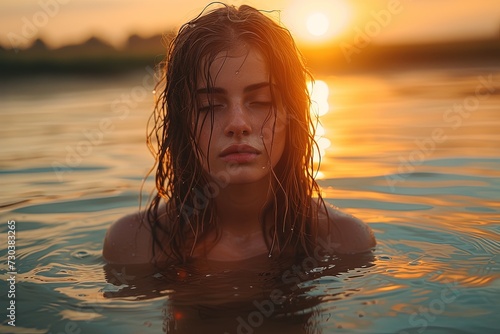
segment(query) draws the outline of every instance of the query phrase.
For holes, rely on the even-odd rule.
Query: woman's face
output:
[[[281,157],[285,146],[286,136],[286,114],[276,96],[272,96],[269,71],[260,52],[252,48],[238,47],[219,53],[208,70],[213,83],[208,87],[204,74],[198,83],[197,92],[197,111],[198,115],[197,138],[200,151],[199,159],[205,171],[218,180],[231,184],[242,184],[256,182],[269,175],[271,167],[275,166]],[[276,112],[272,106],[277,106]]]

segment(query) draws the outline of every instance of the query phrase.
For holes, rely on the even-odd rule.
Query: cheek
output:
[[[283,111],[281,111],[278,116],[276,123],[275,130],[275,137],[279,137],[280,139],[284,141],[287,136],[288,120],[288,114],[287,114]]]
[[[207,149],[210,142],[211,133],[210,128],[204,127],[198,131],[198,137],[197,139],[199,147],[204,151]]]
[[[288,119],[284,112],[280,112],[276,120],[272,119],[265,124],[263,128],[262,133],[264,144],[271,156],[271,159],[274,160],[279,159],[284,149],[287,136]]]
[[[274,142],[281,137],[285,137],[287,133],[287,127],[288,125],[287,116],[284,111],[280,111],[276,117],[273,115],[268,118],[265,122],[262,127],[262,134],[265,140],[272,140],[274,135]]]

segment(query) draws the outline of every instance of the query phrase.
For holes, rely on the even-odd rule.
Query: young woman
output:
[[[156,158],[156,194],[146,211],[124,217],[111,226],[104,240],[103,256],[109,263],[122,264],[153,263],[181,263],[200,258],[221,261],[239,261],[265,254],[270,257],[310,255],[314,253],[355,253],[368,251],[375,246],[375,239],[369,227],[361,221],[326,204],[314,179],[313,152],[315,143],[310,114],[310,100],[306,86],[311,77],[289,32],[262,13],[251,7],[244,5],[238,8],[223,6],[201,15],[182,26],[170,45],[164,65],[165,72],[157,91],[161,91],[152,119],[155,125],[147,140]]]

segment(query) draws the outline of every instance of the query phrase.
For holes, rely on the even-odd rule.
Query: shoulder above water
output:
[[[352,254],[366,252],[372,249],[376,246],[376,240],[370,227],[365,223],[359,219],[351,215],[341,211],[337,208],[325,202],[328,216],[325,214],[324,209],[320,209],[319,222],[319,236],[323,236],[327,235],[331,237],[335,246],[334,251],[341,254]]]
[[[152,253],[153,241],[149,224],[141,222],[141,213],[136,213],[123,217],[111,225],[106,234],[103,247],[103,258],[110,264],[144,264],[153,262],[153,251]],[[359,219],[351,215],[345,213],[333,206],[326,204],[327,215],[324,208],[320,208],[318,236],[327,238],[332,251],[341,254],[352,254],[366,252],[374,248],[376,244],[374,235],[370,227]],[[161,262],[161,258],[156,260]]]
[[[150,263],[152,259],[152,238],[149,226],[141,222],[141,217],[139,213],[129,215],[125,216],[113,223],[109,228],[104,239],[103,252],[103,257],[109,264],[139,264]]]

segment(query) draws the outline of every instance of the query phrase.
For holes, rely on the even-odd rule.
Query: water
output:
[[[137,209],[141,181],[153,162],[144,144],[146,122],[152,107],[151,78],[147,71],[119,77],[97,78],[66,77],[19,79],[0,84],[0,123],[2,127],[0,159],[0,232],[2,236],[1,296],[1,333],[283,333],[496,333],[500,328],[499,234],[500,160],[500,69],[496,67],[459,68],[317,76],[328,85],[328,113],[321,117],[324,134],[320,180],[326,200],[363,219],[373,228],[379,244],[373,254],[333,258],[325,262],[312,258],[295,263],[275,262],[258,258],[249,263],[232,264],[208,263],[201,267],[185,267],[162,274],[140,266],[121,269],[106,266],[101,257],[102,240],[108,226],[119,217]],[[7,234],[9,220],[16,220],[15,298],[8,298]],[[15,300],[15,328],[8,325],[7,308],[9,300]]]

